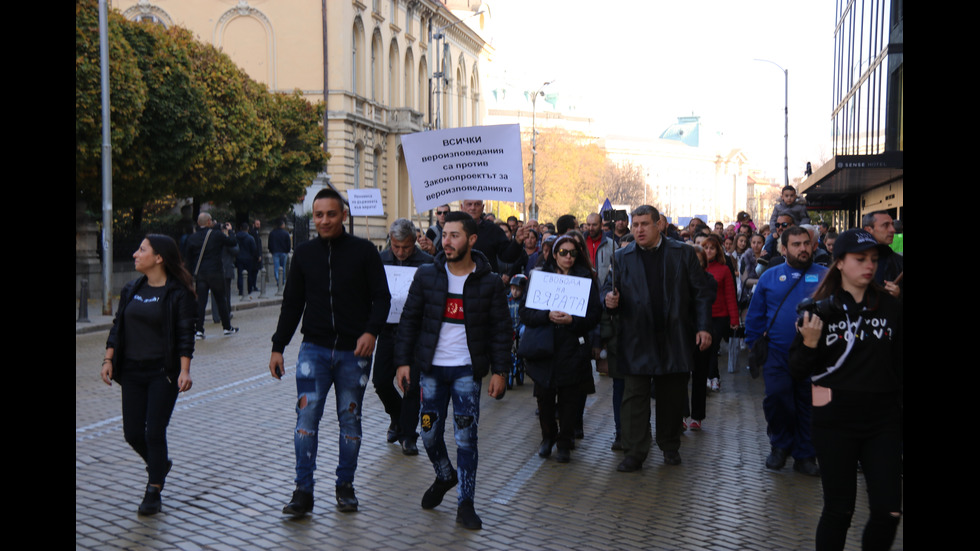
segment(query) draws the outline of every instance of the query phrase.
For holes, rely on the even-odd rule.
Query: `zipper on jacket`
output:
[[[332,241],[328,241],[328,288],[329,300],[331,315],[331,324],[335,334],[335,342],[332,350],[336,350],[339,340],[339,333],[336,326],[333,300],[332,285],[332,273],[333,269],[332,260]]]

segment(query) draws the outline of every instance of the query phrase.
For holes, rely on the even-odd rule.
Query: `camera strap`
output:
[[[847,323],[847,329],[844,336],[846,343],[846,347],[844,352],[838,359],[834,365],[827,368],[825,372],[811,377],[811,381],[816,381],[834,372],[841,367],[844,362],[849,355],[857,338],[856,333],[850,328],[855,327],[859,329],[863,321],[863,317],[859,316],[856,325],[852,325],[849,317],[845,310],[845,319]]]

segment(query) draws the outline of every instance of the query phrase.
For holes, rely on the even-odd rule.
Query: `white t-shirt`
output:
[[[448,292],[444,309],[441,328],[432,364],[445,367],[454,366],[471,365],[471,359],[467,343],[463,306],[463,291],[465,282],[469,274],[462,276],[457,276],[451,273],[447,264],[445,268],[448,278]]]

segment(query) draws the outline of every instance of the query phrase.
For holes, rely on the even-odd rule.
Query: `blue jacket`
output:
[[[827,271],[825,267],[813,264],[805,271],[794,268],[787,263],[783,263],[769,269],[764,272],[756,285],[745,320],[746,334],[746,344],[750,346],[767,331],[773,316],[778,316],[769,331],[770,349],[779,351],[786,355],[796,335],[796,307],[800,302],[814,293]],[[793,286],[800,277],[805,278],[794,287]]]

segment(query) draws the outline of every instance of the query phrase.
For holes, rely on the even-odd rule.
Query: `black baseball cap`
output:
[[[877,248],[880,254],[884,254],[891,249],[887,245],[879,244],[872,234],[862,229],[850,229],[838,235],[837,239],[834,243],[834,259],[838,260],[848,253],[853,253],[862,252],[873,248]]]

